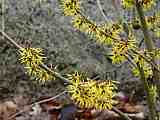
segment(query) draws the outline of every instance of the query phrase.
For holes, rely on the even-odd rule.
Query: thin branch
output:
[[[0,31],[3,37],[4,37],[12,44],[18,49],[19,49],[23,48],[19,45],[10,37],[2,30],[3,31]]]
[[[107,21],[108,21],[107,17],[104,12],[104,11],[100,2],[100,0],[97,0],[97,4],[99,8],[101,13],[103,16],[106,22]]]
[[[122,112],[115,107],[113,107],[112,110],[117,113],[121,116],[126,120],[132,120],[128,115]]]
[[[36,104],[41,104],[47,102],[48,102],[57,98],[65,94],[66,93],[68,92],[66,91],[64,91],[55,96],[50,98],[39,101],[32,104],[30,105],[34,106]]]
[[[132,66],[136,68],[137,67],[133,60],[128,56],[129,54],[128,52],[128,55],[124,55],[128,61]]]
[[[100,32],[107,36],[108,37],[114,40],[114,42],[122,41],[122,39],[117,37],[118,38],[111,36],[113,35],[109,35],[111,34],[105,31],[100,30]],[[92,22],[81,12],[79,12],[79,15],[84,18],[82,19],[86,19],[84,20],[86,21],[90,24],[91,24],[96,28],[98,28],[98,25],[96,25]]]
[[[66,92],[67,91],[63,91],[63,92],[53,97],[39,101],[31,104],[23,107],[23,109],[9,117],[7,120],[11,120],[15,118],[17,116],[27,111],[26,110],[25,108],[30,108],[37,104],[41,104],[47,102],[48,102],[57,98],[65,94]]]
[[[65,83],[70,83],[70,81],[66,78],[64,77],[59,73],[52,70],[44,64],[43,64],[40,66],[49,72],[54,76],[58,78],[64,82]]]
[[[58,78],[64,82],[65,83],[69,83],[69,80],[65,78],[57,72],[56,72],[52,70],[44,64],[43,64],[39,66],[43,67],[42,68],[46,70],[54,76]],[[24,48],[23,47],[19,45],[10,37],[4,32],[2,31],[0,31],[3,37],[4,36],[6,39],[7,40],[11,43],[18,49]]]
[[[136,54],[140,56],[141,57],[153,67],[156,69],[154,70],[157,70],[160,74],[160,71],[157,65],[151,61],[141,54],[136,51],[132,49],[131,51]]]

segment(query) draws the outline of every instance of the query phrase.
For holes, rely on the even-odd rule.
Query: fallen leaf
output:
[[[11,101],[7,101],[5,102],[0,104],[0,120],[5,120],[9,118],[9,116],[10,116],[16,112],[17,110],[17,105]]]
[[[136,105],[129,103],[127,103],[123,105],[118,107],[118,109],[125,113],[136,113],[143,112],[144,108],[144,106],[142,105]]]

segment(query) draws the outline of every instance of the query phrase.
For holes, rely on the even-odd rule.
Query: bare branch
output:
[[[100,2],[100,0],[97,0],[97,4],[99,8],[101,13],[103,16],[106,22],[107,20],[108,22],[107,16],[105,14]]]

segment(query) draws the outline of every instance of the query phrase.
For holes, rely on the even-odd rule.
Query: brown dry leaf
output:
[[[17,105],[11,101],[7,101],[5,102],[0,104],[0,120],[7,120],[9,117],[10,116],[16,112],[17,110]]]
[[[50,100],[52,101],[45,102],[40,104],[40,105],[42,109],[42,111],[47,112],[51,111],[55,109],[61,109],[62,107],[62,106],[59,102],[55,100]],[[44,99],[40,99],[42,100],[49,99],[47,98],[42,98]]]
[[[52,101],[45,102],[40,104],[41,107],[43,112],[48,112],[50,116],[50,120],[58,120],[58,119],[60,115],[60,113],[62,106],[59,102],[55,100],[50,100]],[[40,100],[43,100],[51,98],[49,97],[44,97],[40,98]]]
[[[137,105],[129,103],[124,104],[123,106],[119,106],[118,109],[125,113],[137,113],[145,111],[144,110],[144,106],[142,105]]]

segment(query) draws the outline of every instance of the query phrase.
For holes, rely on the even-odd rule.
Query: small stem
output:
[[[43,64],[40,66],[49,72],[53,75],[61,80],[65,83],[70,83],[70,82],[67,78],[63,77],[60,73],[54,71],[49,68],[44,64]]]
[[[115,37],[109,34],[111,33],[104,31],[103,31],[99,29],[100,33],[101,32],[108,37],[114,40],[114,42],[118,42],[122,40],[121,38]],[[87,23],[91,24],[96,28],[98,29],[98,25],[95,24],[91,21],[84,15],[83,14],[82,12],[79,12],[79,14]]]
[[[132,120],[129,116],[119,110],[115,107],[112,108],[113,110],[114,111],[124,118],[126,120]]]
[[[135,67],[136,69],[137,66],[134,62],[129,56],[131,54],[127,53],[129,55],[124,55],[128,61],[132,66],[133,67]]]
[[[145,56],[141,54],[135,50],[131,49],[132,52],[138,55],[142,58],[153,67],[155,68],[153,69],[156,69],[160,74],[160,71],[157,65],[151,61]]]
[[[4,31],[0,31],[3,37],[8,38],[6,39],[18,49],[19,49],[23,48],[15,42],[12,38],[7,35]]]

